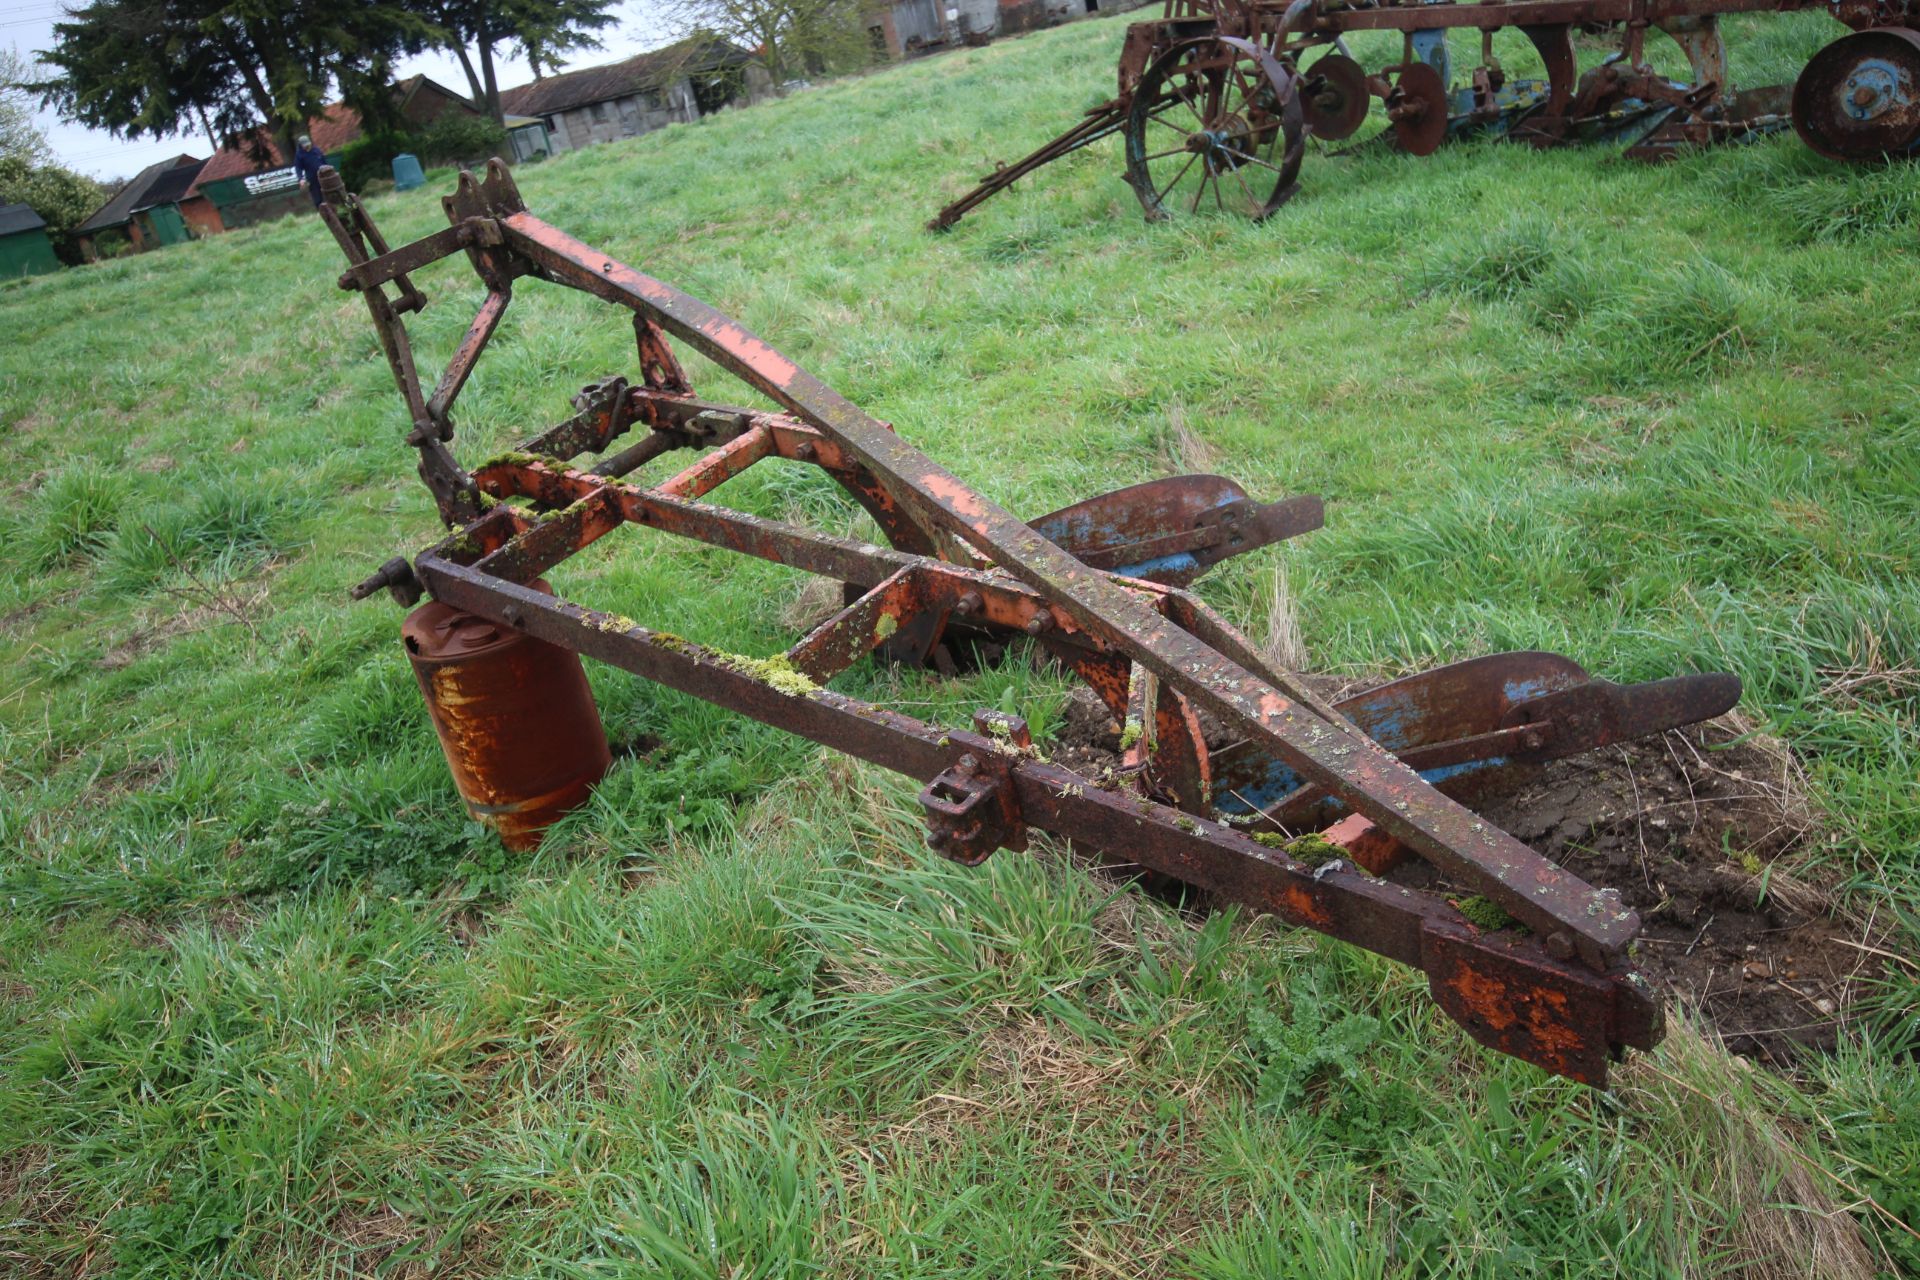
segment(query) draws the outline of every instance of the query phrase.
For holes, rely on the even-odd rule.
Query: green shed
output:
[[[48,237],[44,220],[27,204],[0,205],[0,279],[8,279],[57,270],[61,266]]]
[[[100,257],[99,238],[124,239],[139,251],[186,242],[191,236],[181,203],[206,163],[199,158],[183,154],[148,166],[76,228],[73,233],[83,257],[90,262]]]

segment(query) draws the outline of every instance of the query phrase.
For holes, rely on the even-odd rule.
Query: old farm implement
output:
[[[1582,140],[1622,141],[1629,157],[1659,160],[1687,147],[1738,139],[1792,125],[1809,147],[1833,159],[1866,160],[1905,155],[1920,144],[1920,37],[1904,0],[1307,0],[1165,0],[1161,18],[1129,25],[1118,62],[1118,96],[1090,110],[1074,127],[1017,162],[1001,166],[932,219],[941,230],[1019,179],[1114,132],[1124,136],[1125,174],[1150,220],[1211,207],[1263,219],[1294,195],[1308,136],[1335,143],[1354,136],[1378,99],[1388,126],[1383,138],[1412,155],[1428,156],[1450,137],[1486,133],[1542,147]],[[1719,18],[1726,14],[1817,8],[1854,30],[1815,54],[1793,85],[1737,89],[1730,83]],[[1544,63],[1545,79],[1508,77],[1494,51],[1494,34],[1504,27],[1521,31]],[[1347,36],[1382,31],[1403,35],[1394,61],[1370,70],[1350,55]],[[1650,30],[1670,36],[1688,61],[1687,79],[1675,80],[1655,70],[1646,56]],[[1582,73],[1573,44],[1576,31],[1617,33],[1619,46]],[[1458,77],[1448,36],[1478,37],[1478,59]]]
[[[351,261],[340,285],[363,294],[408,409],[409,440],[449,535],[411,561],[391,560],[353,592],[363,598],[385,587],[414,610],[404,631],[450,762],[473,811],[522,841],[587,790],[607,759],[576,655],[589,656],[920,780],[930,846],[969,865],[1040,830],[1424,970],[1437,1004],[1479,1041],[1563,1075],[1598,1085],[1624,1046],[1651,1046],[1661,1035],[1660,1004],[1625,960],[1640,923],[1612,891],[1592,888],[1484,820],[1458,800],[1527,776],[1547,760],[1720,714],[1738,698],[1738,681],[1718,674],[1620,687],[1547,653],[1501,654],[1425,673],[1332,707],[1262,654],[1185,586],[1213,563],[1319,526],[1317,498],[1260,503],[1220,477],[1186,476],[1125,488],[1028,523],[1009,514],[725,315],[535,218],[497,161],[483,182],[463,173],[444,230],[393,250],[332,172],[323,172],[324,216]],[[845,607],[772,657],[742,657],[555,596],[543,579],[583,548],[606,539],[680,539],[778,563],[841,584]],[[593,382],[574,398],[575,415],[469,472],[453,456],[451,407],[524,278],[566,285],[632,313],[637,374]],[[981,711],[965,726],[937,726],[835,691],[835,680],[868,657],[932,664],[973,640],[1023,645],[1085,682],[1124,733],[1113,765],[1080,774],[1049,760],[1018,715]],[[871,544],[715,505],[715,491],[750,467],[774,463],[822,470],[866,509],[890,545]],[[411,274],[454,253],[466,255],[488,294],[436,385],[421,382],[403,316],[426,305]],[[777,408],[734,407],[696,398],[669,342],[674,338],[731,372]],[[1407,857],[1431,863],[1451,886],[1499,905],[1515,924],[1483,929],[1443,898],[1394,881],[1393,867]],[[696,457],[655,482],[633,478],[649,462],[686,449]]]

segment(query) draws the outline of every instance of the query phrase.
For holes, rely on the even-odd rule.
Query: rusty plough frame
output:
[[[926,782],[922,797],[933,848],[969,864],[1042,830],[1424,970],[1438,1005],[1480,1042],[1596,1086],[1625,1046],[1651,1047],[1662,1034],[1659,1002],[1625,960],[1640,923],[1612,891],[1593,889],[1449,797],[1513,781],[1547,760],[1721,713],[1739,697],[1732,676],[1691,676],[1628,688],[1593,679],[1564,657],[1520,653],[1478,659],[1391,684],[1335,707],[1267,660],[1183,585],[1213,562],[1320,525],[1318,499],[1259,504],[1219,477],[1175,477],[1096,498],[1028,524],[1001,509],[732,320],[667,284],[613,260],[529,214],[498,161],[482,181],[463,173],[443,231],[393,250],[331,171],[322,171],[323,215],[351,261],[340,285],[363,294],[408,407],[420,472],[454,534],[409,563],[395,559],[354,590],[359,598],[385,587],[409,605],[429,591],[440,605],[618,667]],[[758,557],[845,583],[848,605],[774,659],[743,659],[574,604],[531,585],[580,549],[628,525]],[[450,408],[524,276],[574,288],[633,312],[641,380],[607,379],[580,393],[575,416],[469,474],[452,457]],[[1117,770],[1085,777],[1044,758],[1018,717],[981,711],[970,728],[940,728],[826,687],[867,653],[929,663],[970,635],[1031,642],[1086,682],[1126,731]],[[730,477],[771,458],[820,468],[864,505],[892,545],[884,548],[730,510],[705,500]],[[489,292],[438,384],[427,391],[417,373],[402,315],[426,304],[408,273],[464,252]],[[1445,900],[1377,875],[1407,853],[1428,861],[1454,884],[1497,903],[1517,925],[1482,930]],[[671,334],[777,403],[774,411],[711,404],[694,397],[667,338]],[[703,449],[695,462],[656,484],[623,479],[660,454]],[[1318,831],[1310,857],[1281,837]]]

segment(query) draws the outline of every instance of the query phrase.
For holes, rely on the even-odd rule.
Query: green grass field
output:
[[[10,473],[0,519],[0,849],[0,1271],[11,1275],[1104,1276],[1860,1276],[1920,1271],[1920,969],[1920,661],[1920,169],[1841,170],[1784,136],[1648,169],[1604,151],[1457,146],[1430,159],[1309,157],[1301,197],[1265,226],[1210,216],[1145,226],[1109,144],[1070,158],[936,238],[922,222],[995,160],[1015,158],[1109,93],[1122,24],[1104,19],[907,66],[521,170],[522,192],[546,220],[729,311],[1002,504],[1025,514],[1208,459],[1260,496],[1324,493],[1327,529],[1217,570],[1201,593],[1260,636],[1282,563],[1314,670],[1391,673],[1500,648],[1557,648],[1614,680],[1725,668],[1746,681],[1744,713],[1802,760],[1823,833],[1785,874],[1826,887],[1842,926],[1896,954],[1838,1051],[1780,1073],[1736,1061],[1689,1018],[1599,1095],[1478,1049],[1430,1005],[1419,975],[1264,919],[1187,916],[1080,870],[1056,847],[963,870],[922,850],[913,785],[602,667],[590,671],[618,761],[593,802],[529,857],[509,857],[462,812],[397,643],[398,611],[344,599],[349,584],[433,534],[386,366],[320,223],[305,218],[0,289],[0,413]],[[784,648],[799,584],[787,571],[643,538],[569,564],[557,584],[590,602],[737,652]],[[582,297],[525,286],[463,403],[457,450],[470,463],[565,416],[572,388],[631,366],[631,331]],[[1058,706],[1059,681],[1013,666],[956,682],[867,669],[855,687],[954,724],[974,705]],[[1740,83],[1782,81],[1840,28],[1814,14],[1742,20],[1731,45]],[[762,467],[724,491],[729,504],[856,529],[851,507],[809,476]],[[417,345],[443,354],[480,296],[462,265],[429,271]],[[445,176],[373,207],[395,242],[435,227]],[[705,395],[739,393],[696,366]]]

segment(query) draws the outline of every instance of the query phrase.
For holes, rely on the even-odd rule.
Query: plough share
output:
[[[1651,1047],[1661,1036],[1660,1002],[1627,961],[1640,922],[1612,890],[1591,888],[1461,803],[1526,777],[1548,760],[1715,716],[1738,700],[1738,680],[1709,674],[1620,687],[1551,654],[1513,653],[1457,663],[1329,705],[1185,588],[1211,564],[1320,526],[1318,498],[1261,503],[1219,476],[1186,476],[1129,487],[1027,522],[1000,508],[737,323],[670,285],[611,259],[533,216],[497,160],[483,181],[462,173],[443,231],[390,250],[363,206],[323,170],[324,216],[351,263],[339,283],[365,297],[406,405],[420,472],[452,534],[411,561],[393,559],[354,590],[472,614],[487,626],[586,655],[920,780],[931,847],[971,865],[1040,831],[1421,969],[1439,1006],[1479,1042],[1595,1086],[1626,1046]],[[556,597],[540,579],[589,544],[612,535],[684,538],[844,583],[845,606],[772,659],[746,659]],[[632,313],[638,378],[607,377],[578,394],[573,416],[470,472],[453,459],[451,407],[523,278],[567,285]],[[835,679],[866,656],[941,666],[971,643],[1022,641],[1087,684],[1125,733],[1117,765],[1091,777],[1047,760],[1018,716],[982,710],[967,727],[940,727],[834,691]],[[868,511],[890,545],[876,545],[716,506],[713,492],[749,467],[774,460],[822,469]],[[427,304],[411,273],[464,252],[489,293],[433,389],[421,383],[403,317]],[[1395,882],[1391,867],[1410,855],[1507,912],[1511,928],[1478,927],[1445,899]],[[676,339],[740,378],[778,408],[735,407],[696,398],[669,342]],[[631,478],[660,455],[688,449],[697,460],[655,483]]]
[[[1378,100],[1388,126],[1380,138],[1413,155],[1428,156],[1450,137],[1493,135],[1543,148],[1586,139],[1624,142],[1629,157],[1657,161],[1688,147],[1747,138],[1792,126],[1808,146],[1831,158],[1862,161],[1910,155],[1920,143],[1920,38],[1908,0],[1235,0],[1164,0],[1161,18],[1129,25],[1118,61],[1118,96],[1091,109],[1071,129],[1015,163],[1002,165],[937,213],[930,226],[941,231],[1025,175],[1117,132],[1124,136],[1125,173],[1149,220],[1210,208],[1265,219],[1296,193],[1308,137],[1338,143],[1355,135]],[[1735,89],[1718,21],[1724,14],[1816,8],[1854,30],[1817,52],[1793,85]],[[1508,26],[1522,32],[1542,60],[1545,79],[1509,78],[1494,51],[1494,34]],[[1347,36],[1374,30],[1401,33],[1396,59],[1370,72],[1350,54]],[[1650,29],[1672,38],[1689,63],[1688,79],[1673,80],[1650,65],[1646,44]],[[1581,74],[1573,38],[1576,31],[1618,33],[1618,49]],[[1465,77],[1456,77],[1449,32],[1478,35],[1479,59]]]

